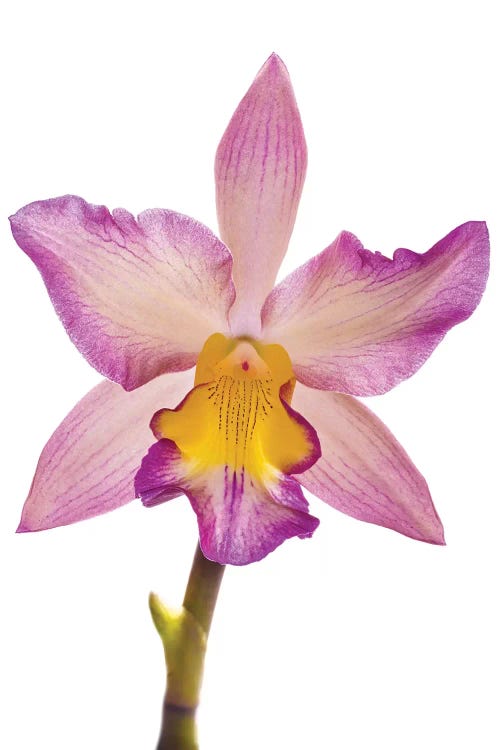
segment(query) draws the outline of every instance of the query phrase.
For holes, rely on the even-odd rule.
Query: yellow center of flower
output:
[[[300,420],[291,415],[283,402],[290,403],[295,382],[290,358],[282,346],[265,344],[246,338],[230,339],[216,332],[207,340],[198,360],[195,379],[195,387],[176,410],[164,410],[158,414],[154,426],[156,435],[174,440],[185,459],[191,463],[190,471],[195,472],[213,467],[226,466],[236,472],[243,470],[265,482],[276,474],[276,470],[286,473],[303,462],[313,451],[310,434]]]

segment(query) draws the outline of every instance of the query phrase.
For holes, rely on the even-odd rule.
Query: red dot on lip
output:
[[[241,364],[241,366],[244,371],[248,371],[249,367],[249,365],[248,361],[243,361]]]

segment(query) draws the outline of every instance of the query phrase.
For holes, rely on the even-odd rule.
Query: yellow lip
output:
[[[283,402],[291,399],[295,380],[290,359],[284,348],[276,344],[263,344],[247,338],[231,339],[217,332],[207,340],[199,357],[195,379],[195,387],[176,410],[163,410],[155,416],[154,430],[157,435],[174,441],[189,465],[188,474],[194,474],[215,467],[226,466],[234,471],[244,470],[250,476],[264,483],[276,475],[276,471],[287,473],[294,466],[303,462],[313,449],[307,429],[289,414]]]

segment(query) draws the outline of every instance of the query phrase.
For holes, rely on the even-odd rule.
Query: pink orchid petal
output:
[[[152,506],[170,499],[182,491],[187,495],[198,518],[201,548],[206,557],[222,564],[244,565],[261,559],[288,538],[295,536],[302,538],[310,537],[320,521],[308,514],[308,504],[297,481],[293,478],[280,473],[265,486],[255,481],[244,472],[238,473],[225,466],[216,467],[196,477],[189,475],[185,460],[173,441],[163,438],[153,445],[144,459],[136,478],[136,491],[146,506]]]
[[[104,206],[94,206],[73,195],[30,204],[11,217],[12,231],[17,242],[36,264],[42,275],[55,308],[74,343],[97,370],[130,390],[165,372],[183,370],[193,366],[206,338],[215,331],[227,331],[227,312],[234,299],[234,289],[231,280],[231,259],[229,251],[205,226],[185,216],[161,209],[146,210],[136,218],[121,208],[110,213]]]
[[[260,310],[266,296],[272,288],[292,231],[306,171],[307,151],[299,113],[286,67],[277,55],[273,54],[262,68],[234,114],[217,150],[215,166],[218,217],[222,239],[231,250],[234,260],[233,274],[238,298],[230,314],[233,333],[258,335],[260,328]]]
[[[468,222],[454,230],[422,256],[404,248],[395,251],[393,260],[366,250],[352,234],[344,232],[325,250],[288,276],[267,298],[263,311],[263,334],[267,340],[280,342],[289,352],[297,378],[308,386],[364,396],[383,393],[414,373],[424,362],[450,328],[469,317],[479,302],[485,287],[489,264],[489,245],[487,228],[484,222]]]
[[[86,395],[65,418],[43,449],[24,509],[18,532],[35,531],[73,523],[114,509],[134,499],[134,478],[144,454],[151,444],[150,420],[153,413],[163,406],[174,406],[192,386],[194,373],[190,371],[164,375],[132,392],[127,392],[119,385],[106,381],[97,386]]]
[[[347,395],[310,389],[298,382],[294,394],[294,404],[314,426],[320,439],[322,455],[311,468],[296,478],[304,487],[333,507],[357,519],[387,527],[415,539],[436,544],[444,544],[443,528],[433,504],[426,482],[404,450],[384,424],[367,408],[353,397]]]

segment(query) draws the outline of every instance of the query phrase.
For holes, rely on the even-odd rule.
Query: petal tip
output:
[[[310,526],[308,531],[302,534],[297,535],[299,539],[307,539],[311,538],[314,533],[317,529],[320,524],[320,521],[317,517],[309,515],[310,521]]]
[[[413,537],[418,541],[438,546],[446,546],[443,526],[432,502],[430,494],[427,489],[426,495],[428,504],[430,504],[430,518],[428,514],[427,520],[421,524],[418,533]],[[413,536],[413,534],[408,534],[403,531],[408,536]]]
[[[490,246],[489,239],[489,232],[486,220],[470,220],[458,227],[455,232],[465,235],[465,237],[473,235],[481,250],[488,254]]]
[[[275,52],[273,51],[268,58],[266,62],[269,63],[281,63],[283,62],[279,55]]]
[[[17,528],[15,533],[18,534],[36,531],[39,529],[32,527],[23,520],[22,518]]]
[[[283,79],[289,87],[291,85],[290,76],[287,67],[281,57],[277,53],[272,52],[263,65],[256,76],[256,80],[265,77],[276,80]]]
[[[287,72],[288,72],[285,64],[281,57],[277,53],[273,51],[264,64],[262,69],[269,68],[273,68],[277,70],[281,70]]]
[[[430,543],[434,544],[438,546],[447,546],[445,538],[444,531],[443,527],[440,525],[435,534],[433,538],[429,539]]]

